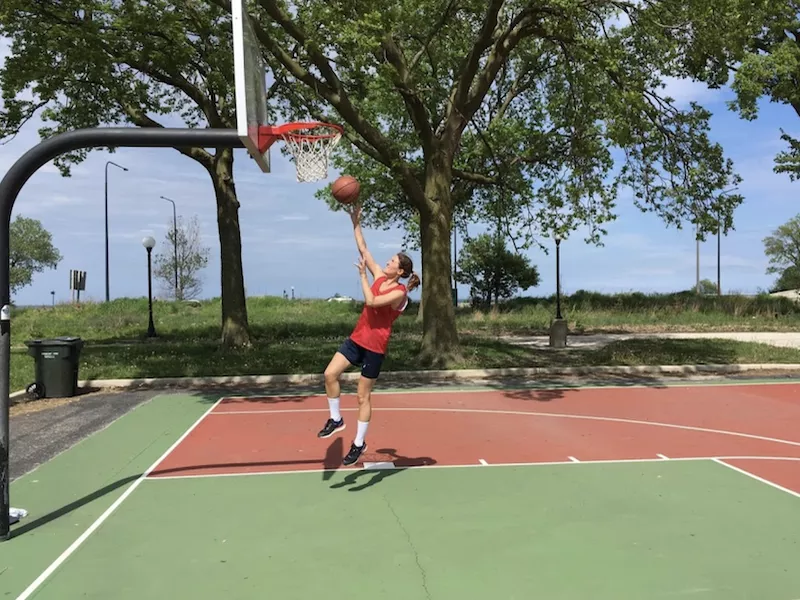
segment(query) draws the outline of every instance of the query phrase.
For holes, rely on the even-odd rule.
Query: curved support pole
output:
[[[20,157],[0,182],[0,541],[10,539],[10,474],[9,470],[10,374],[10,286],[9,241],[11,214],[17,197],[22,187],[39,168],[51,160],[65,153],[79,149],[101,147],[190,148],[241,148],[243,144],[235,129],[141,128],[92,128],[63,133],[43,141]]]

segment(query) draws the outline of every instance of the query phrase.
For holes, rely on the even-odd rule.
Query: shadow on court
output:
[[[322,461],[318,458],[295,460],[256,461],[248,462],[232,462],[186,465],[167,468],[156,468],[150,473],[153,477],[170,475],[175,473],[182,474],[210,469],[232,469],[246,467],[278,467],[312,465],[318,468],[322,465],[324,477],[330,471],[335,470],[342,466],[343,450],[343,441],[340,436],[330,444]],[[330,478],[331,474],[326,477]]]
[[[137,474],[123,478],[89,494],[77,499],[70,503],[32,520],[12,527],[12,538],[19,536],[43,526],[52,521],[68,514],[138,479],[142,474]]]
[[[667,382],[661,377],[633,373],[629,374],[621,373],[617,374],[585,375],[579,377],[553,377],[546,379],[540,379],[532,383],[530,379],[513,378],[509,377],[499,381],[493,380],[483,382],[487,387],[502,393],[505,397],[518,400],[540,402],[549,402],[566,398],[570,394],[578,392],[587,387],[607,388],[620,387],[643,387],[655,389],[663,389],[667,387]],[[678,376],[672,378],[678,381]]]
[[[12,526],[12,538],[32,531],[66,515],[125,486],[134,482],[143,475],[139,473],[122,478],[65,505],[29,521],[21,521],[16,525]],[[270,467],[294,465],[320,465],[320,459],[308,459],[310,460],[245,462],[196,465],[166,469],[156,469],[149,474],[154,475],[159,474],[166,475],[173,473],[183,473],[213,468]],[[324,469],[324,479],[330,479],[334,471],[342,466],[343,450],[344,446],[342,438],[336,438],[330,445],[322,462]]]
[[[345,476],[341,482],[331,485],[331,489],[339,489],[347,487],[349,492],[362,491],[379,483],[385,479],[403,472],[409,468],[438,464],[436,460],[431,457],[409,457],[397,454],[397,450],[390,448],[382,448],[375,451],[382,455],[388,455],[391,459],[384,462],[394,462],[396,468],[380,469],[364,469],[352,472]],[[359,485],[354,485],[363,479],[367,480]]]

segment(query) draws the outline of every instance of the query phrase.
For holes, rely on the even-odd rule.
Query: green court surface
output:
[[[318,597],[397,600],[471,598],[574,600],[611,600],[675,598],[789,600],[800,598],[800,499],[708,460],[418,468],[386,470],[293,472],[250,475],[139,479],[213,403],[207,398],[161,395],[12,484],[12,505],[30,510],[12,539],[0,545],[0,597],[17,598],[136,481],[138,486],[26,597],[41,599],[246,598],[308,599]]]

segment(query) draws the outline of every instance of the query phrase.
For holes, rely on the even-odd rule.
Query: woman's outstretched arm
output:
[[[354,229],[354,235],[358,249],[372,275],[376,279],[384,275],[383,271],[374,259],[368,249],[364,238],[360,223],[361,207],[357,204],[353,204],[348,211],[351,217]]]

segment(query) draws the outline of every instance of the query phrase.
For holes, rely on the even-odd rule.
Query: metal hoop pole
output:
[[[10,380],[9,376],[10,362],[11,328],[9,243],[11,215],[15,201],[22,187],[37,170],[49,161],[72,150],[95,147],[196,148],[243,148],[236,129],[124,128],[94,128],[78,130],[60,134],[41,142],[29,150],[13,164],[0,183],[0,274],[0,541],[7,540],[11,537],[10,526],[10,475],[9,464]]]

